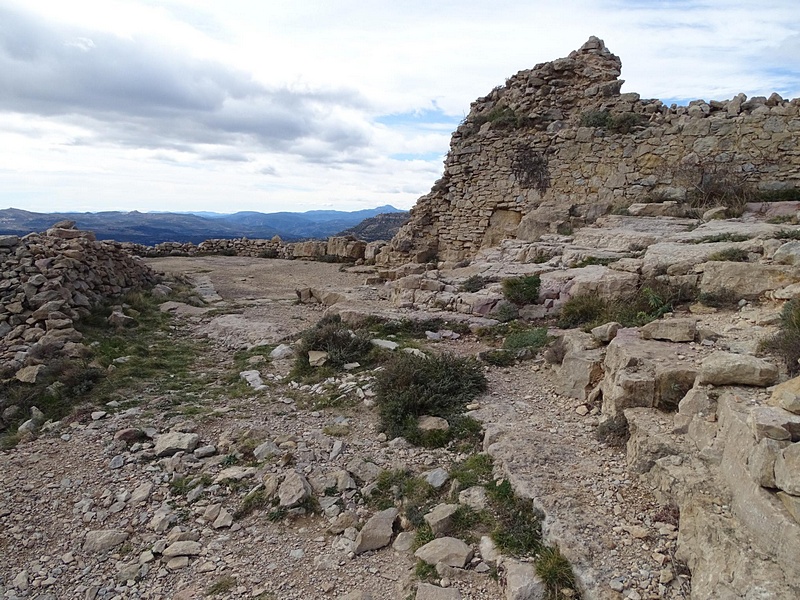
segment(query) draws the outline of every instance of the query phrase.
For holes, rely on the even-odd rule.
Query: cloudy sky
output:
[[[623,61],[624,90],[680,104],[697,98],[726,100],[736,94],[800,96],[800,7],[797,0],[131,0],[0,0],[0,206],[37,211],[161,210],[223,212],[369,208],[386,204],[408,209],[440,175],[451,132],[468,111],[470,102],[522,69],[566,55],[595,34]]]

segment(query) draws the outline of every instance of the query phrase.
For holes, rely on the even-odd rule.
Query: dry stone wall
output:
[[[80,355],[84,348],[80,345],[81,335],[73,326],[75,320],[106,298],[118,296],[132,290],[150,287],[156,282],[156,276],[148,267],[117,244],[96,241],[92,233],[73,229],[71,222],[61,223],[42,234],[33,233],[21,238],[14,235],[0,236],[0,360],[5,376],[16,375],[18,379],[32,382],[48,360],[60,354]]]
[[[152,246],[124,242],[121,247],[136,255],[146,257],[216,255],[235,256],[257,258],[303,259],[317,260],[329,257],[349,261],[372,260],[380,249],[385,245],[386,241],[366,242],[359,240],[352,236],[334,236],[324,240],[314,240],[292,243],[285,243],[277,236],[269,240],[244,238],[230,239],[210,239],[197,244],[189,242],[166,242]]]
[[[775,94],[747,99],[743,93],[728,101],[695,101],[686,106],[667,106],[658,100],[642,100],[637,93],[621,93],[621,61],[595,37],[567,57],[520,72],[472,104],[469,115],[453,134],[442,177],[411,211],[411,219],[377,258],[380,265],[438,260],[453,263],[472,257],[482,248],[491,247],[508,238],[536,241],[545,233],[566,233],[618,208],[655,200],[684,202],[693,193],[703,193],[718,185],[742,185],[765,191],[800,189],[800,99],[786,100]]]

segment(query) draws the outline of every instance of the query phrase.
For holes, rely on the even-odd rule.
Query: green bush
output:
[[[510,302],[517,305],[533,304],[537,302],[539,293],[540,283],[540,277],[537,275],[526,276],[506,279],[502,281],[502,287],[505,298]]]
[[[515,363],[516,359],[516,353],[505,350],[492,350],[481,353],[480,358],[485,362],[494,366],[503,367],[509,366]]]
[[[800,228],[795,230],[783,230],[779,232],[776,236],[776,238],[781,239],[800,240]]]
[[[303,376],[308,374],[313,370],[308,361],[308,351],[320,351],[329,353],[325,366],[337,370],[342,369],[345,364],[349,363],[366,361],[373,348],[368,332],[361,331],[354,333],[343,323],[338,315],[321,319],[315,326],[304,333],[299,346],[292,372],[293,376]]]
[[[547,587],[547,599],[559,600],[568,596],[562,595],[562,590],[567,589],[574,591],[568,597],[574,597],[576,588],[575,578],[570,563],[561,553],[557,547],[543,547],[537,557],[535,564],[536,573],[542,580]]]
[[[569,299],[562,307],[557,326],[563,328],[584,326],[588,329],[606,322],[615,321],[626,327],[643,325],[673,311],[675,305],[695,300],[697,296],[696,287],[685,285],[675,285],[656,279],[645,282],[632,296],[614,301],[608,301],[595,294],[580,295]]]
[[[496,319],[502,323],[508,323],[514,321],[519,318],[519,308],[510,302],[507,301],[503,301],[497,304],[490,314],[490,316]]]
[[[474,275],[467,278],[460,286],[460,290],[466,292],[477,292],[485,287],[489,280],[485,277],[478,275]]]
[[[740,262],[749,262],[749,253],[745,250],[738,248],[728,248],[714,253],[708,257],[707,261],[717,261]]]
[[[403,436],[407,437],[418,437],[417,419],[424,414],[450,419],[462,412],[468,402],[487,388],[487,381],[479,363],[475,359],[457,357],[449,354],[424,358],[409,354],[402,353],[392,357],[377,375],[375,389],[381,429],[391,437]]]
[[[503,344],[503,349],[542,348],[548,341],[547,327],[540,327],[531,329],[515,330],[508,334]]]
[[[761,345],[762,349],[782,359],[790,375],[800,374],[800,318],[800,299],[796,298],[784,304],[781,315],[781,324],[779,332]]]
[[[495,485],[487,485],[486,489],[497,515],[497,525],[492,533],[491,537],[501,551],[516,556],[532,555],[541,549],[541,515],[535,509],[531,500],[521,498],[515,495],[507,479]]]
[[[740,297],[735,291],[728,288],[722,288],[715,292],[710,292],[700,293],[698,296],[698,301],[707,306],[715,308],[732,308],[736,307],[739,301]]]
[[[557,326],[564,329],[578,327],[585,324],[592,323],[602,320],[608,310],[608,306],[607,302],[596,294],[583,294],[569,298],[564,304],[561,309]]]

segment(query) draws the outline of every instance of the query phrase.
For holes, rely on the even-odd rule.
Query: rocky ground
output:
[[[208,257],[151,261],[156,270],[188,274],[209,302],[204,310],[174,303],[165,307],[176,313],[176,337],[194,336],[211,341],[212,356],[206,356],[193,374],[209,388],[190,404],[174,404],[168,396],[146,393],[61,425],[0,455],[0,524],[0,590],[6,598],[267,598],[407,598],[416,592],[415,562],[407,535],[375,543],[381,547],[368,551],[365,530],[382,537],[375,509],[362,501],[380,469],[405,468],[428,475],[463,458],[448,451],[415,448],[379,433],[372,403],[371,374],[345,375],[334,383],[336,390],[298,386],[287,379],[290,361],[253,354],[247,366],[262,377],[263,389],[224,393],[234,367],[233,350],[256,344],[275,344],[315,323],[323,313],[320,306],[295,303],[295,288],[314,286],[332,293],[347,291],[371,311],[392,313],[373,287],[363,285],[364,273],[342,271],[334,264]],[[590,584],[592,598],[687,598],[689,593],[688,572],[675,558],[676,518],[626,468],[624,451],[596,441],[597,408],[556,393],[553,368],[536,359],[507,367],[487,367],[489,390],[471,408],[486,430],[484,446],[495,458],[496,478],[509,478],[519,494],[534,498],[545,511],[545,537],[582,561],[581,578]],[[474,558],[465,558],[466,569],[442,569],[430,586],[420,585],[416,598],[524,598],[514,577],[521,565],[508,561],[495,570],[497,559],[489,546],[468,539]],[[286,510],[276,514],[273,507],[240,513],[249,491],[275,488]],[[476,337],[428,341],[434,349],[472,355],[487,347]],[[310,514],[306,494],[317,498],[320,514]],[[698,343],[687,360],[699,361],[704,350]],[[236,459],[249,450],[256,461]],[[720,327],[729,318],[716,315]]]

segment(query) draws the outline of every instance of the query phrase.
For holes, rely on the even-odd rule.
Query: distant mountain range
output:
[[[241,212],[230,214],[204,213],[199,214],[162,212],[158,213],[123,212],[71,213],[38,213],[15,209],[0,210],[0,234],[20,234],[44,231],[58,221],[73,220],[79,229],[94,231],[98,239],[133,242],[148,245],[169,241],[198,243],[207,239],[247,237],[257,239],[269,239],[276,235],[287,241],[294,241],[306,239],[323,239],[355,226],[367,219],[383,213],[407,213],[388,205],[375,208],[350,212],[330,210],[317,210],[300,213],[284,212],[271,213]]]

